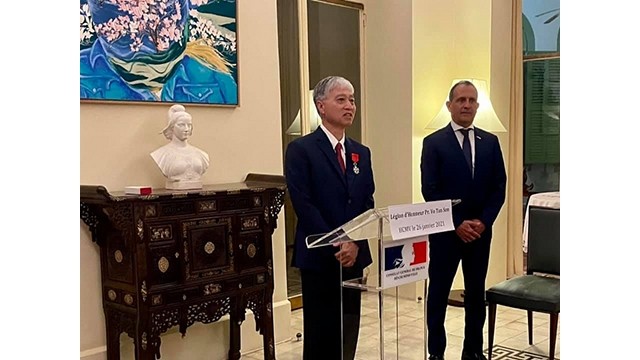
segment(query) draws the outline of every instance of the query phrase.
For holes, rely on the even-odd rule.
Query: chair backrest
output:
[[[560,210],[533,206],[529,206],[529,215],[528,244],[527,273],[530,274],[537,272],[549,274],[560,275]]]

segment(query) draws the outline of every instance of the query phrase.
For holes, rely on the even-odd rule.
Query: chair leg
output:
[[[553,314],[550,314],[550,337],[549,344],[550,342],[549,349],[549,360],[554,360],[557,333],[558,319],[559,314],[555,313],[551,313]]]
[[[529,345],[533,345],[533,312],[529,310],[527,310],[528,326],[528,337]]]
[[[497,304],[493,303],[489,303],[488,308],[489,312],[489,316],[488,343],[488,360],[492,360],[492,350],[494,339],[496,316]]]

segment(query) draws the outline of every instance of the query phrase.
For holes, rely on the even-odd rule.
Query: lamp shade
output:
[[[478,92],[478,100],[479,106],[474,121],[474,125],[484,130],[491,132],[506,132],[506,128],[502,124],[494,110],[489,96],[486,81],[478,79],[457,79],[452,82],[451,87],[460,81],[465,80],[472,81]],[[451,120],[451,115],[446,105],[448,98],[447,96],[439,112],[425,127],[425,129],[439,129],[447,125]]]
[[[321,119],[318,113],[313,100],[313,92],[312,90],[308,92],[309,100],[309,111],[310,127],[310,131],[314,131],[321,123]],[[286,135],[302,135],[301,130],[301,113],[299,109],[293,122],[286,131]]]

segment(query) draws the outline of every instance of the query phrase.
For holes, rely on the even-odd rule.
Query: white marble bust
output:
[[[181,190],[202,188],[201,176],[205,173],[209,165],[209,157],[207,153],[194,146],[190,145],[187,141],[188,137],[192,135],[193,125],[191,116],[182,105],[173,105],[168,112],[168,125],[161,131],[170,142],[154,151],[150,154],[166,178],[166,189],[176,189]]]

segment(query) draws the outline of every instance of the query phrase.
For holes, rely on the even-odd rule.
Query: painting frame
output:
[[[238,37],[238,0],[80,0],[80,103],[122,104],[165,104],[179,103],[192,106],[240,107]]]

